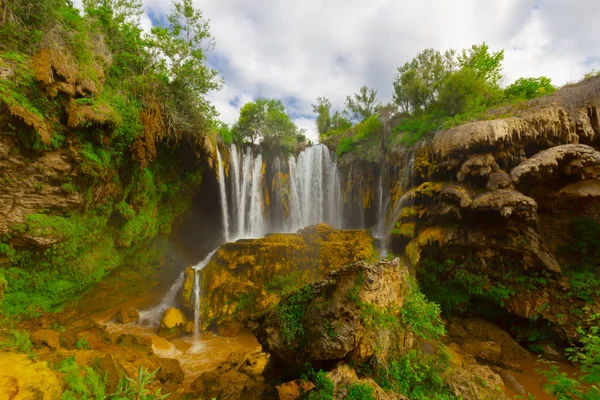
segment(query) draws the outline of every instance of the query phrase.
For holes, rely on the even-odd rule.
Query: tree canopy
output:
[[[292,152],[298,142],[302,142],[306,140],[303,131],[299,130],[286,112],[285,107],[280,100],[259,98],[256,101],[247,103],[241,108],[238,120],[231,129],[233,141],[237,143],[261,143],[266,150],[287,153]]]

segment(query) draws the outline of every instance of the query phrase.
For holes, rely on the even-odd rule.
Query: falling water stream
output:
[[[343,198],[338,168],[325,145],[315,145],[307,148],[296,157],[290,156],[284,163],[278,157],[272,164],[272,182],[266,182],[268,164],[263,163],[263,156],[250,146],[242,149],[232,145],[230,149],[230,173],[226,177],[221,152],[217,149],[219,187],[222,217],[223,242],[252,238],[259,238],[270,232],[295,232],[299,229],[321,222],[325,222],[336,228],[343,228]],[[385,238],[393,227],[393,223],[406,202],[405,196],[399,200],[390,216],[391,226],[386,225],[386,215],[390,201],[384,178],[381,173],[378,187],[376,224],[371,232],[381,242],[381,252],[385,257],[386,249]],[[194,324],[193,343],[188,353],[199,353],[203,347],[201,339],[201,271],[206,266],[217,249],[215,249],[193,268],[194,274],[193,302],[194,306]],[[154,325],[158,324],[163,313],[168,308],[177,306],[177,294],[185,278],[180,274],[159,305],[141,312],[142,321]],[[406,158],[401,185],[404,192],[412,182],[414,158]],[[276,201],[265,201],[265,192],[269,185],[273,186],[271,196],[277,196]],[[361,225],[364,229],[364,208],[360,207]]]

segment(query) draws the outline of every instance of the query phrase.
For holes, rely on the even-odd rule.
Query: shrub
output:
[[[418,285],[415,281],[411,279],[410,286],[410,291],[405,300],[404,304],[400,311],[403,323],[418,336],[423,339],[428,340],[438,339],[445,334],[445,330],[443,324],[440,318],[440,306],[428,300],[425,296],[419,289]]]
[[[283,297],[277,307],[277,314],[281,327],[284,340],[291,346],[299,340],[303,339],[304,335],[304,331],[301,319],[306,313],[308,304],[312,298],[312,286],[306,285],[301,288],[283,295]]]
[[[550,78],[543,76],[536,78],[519,78],[505,89],[505,93],[509,98],[532,99],[541,96],[553,93],[556,89],[556,87],[552,85]]]
[[[348,400],[375,400],[374,389],[371,385],[363,383],[354,383],[348,386],[348,390],[346,398]]]

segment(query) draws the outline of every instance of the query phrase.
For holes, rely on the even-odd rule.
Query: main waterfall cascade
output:
[[[388,168],[379,171],[376,199],[377,208],[374,215],[375,225],[365,226],[365,209],[360,199],[365,181],[358,178],[358,185],[354,184],[356,178],[363,175],[351,168],[342,179],[338,167],[325,145],[315,145],[307,148],[296,157],[290,155],[287,159],[279,157],[264,161],[262,154],[258,153],[251,146],[241,149],[233,144],[230,148],[229,166],[225,165],[221,152],[217,149],[219,191],[222,216],[222,242],[235,241],[239,239],[259,238],[270,232],[295,232],[304,227],[324,222],[338,229],[353,227],[372,230],[373,236],[377,237],[382,255],[387,253],[386,238],[392,229],[400,211],[407,203],[407,191],[414,183],[414,155],[407,153],[402,163],[399,181],[402,196],[394,205],[391,200]],[[195,272],[193,293],[194,311],[194,327],[193,344],[189,352],[196,353],[202,350],[200,331],[201,270],[206,266],[218,247],[192,268]],[[184,276],[182,272],[159,305],[141,312],[141,322],[157,325],[165,309],[177,306],[177,293],[183,284]],[[343,179],[346,183],[344,193],[341,183]]]
[[[221,190],[222,200],[228,204],[223,208],[224,216],[223,230],[228,230],[223,237],[235,238],[258,238],[269,232],[295,232],[301,228],[321,222],[325,222],[336,228],[342,228],[342,198],[339,177],[336,164],[332,159],[328,149],[323,144],[309,147],[300,153],[297,158],[290,156],[285,163],[278,157],[267,165],[260,154],[254,155],[250,145],[243,152],[232,144],[230,152],[229,190]],[[224,185],[224,181],[227,177],[221,176],[222,164],[220,153],[218,153],[220,163],[219,170],[220,185]]]

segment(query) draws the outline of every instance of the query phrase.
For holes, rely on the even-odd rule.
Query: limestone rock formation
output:
[[[5,352],[0,352],[0,398],[6,399],[25,400],[31,399],[50,400],[59,399],[62,393],[62,388],[60,382],[54,372],[48,367],[46,362],[35,362],[30,359],[28,355]]]
[[[238,240],[237,242],[223,244],[201,272],[201,328],[205,329],[211,324],[215,324],[222,333],[235,333],[240,326],[239,321],[252,313],[264,311],[278,302],[282,291],[298,287],[305,283],[318,279],[344,265],[373,256],[373,238],[367,231],[338,231],[322,223],[302,230],[295,234],[271,234],[261,239]],[[181,302],[193,310],[191,305],[194,274],[188,269]]]
[[[300,289],[300,293],[283,298],[276,309],[258,317],[252,317],[245,322],[248,327],[252,329],[264,349],[281,362],[301,367],[307,362],[320,362],[347,359],[363,362],[375,354],[375,346],[380,345],[378,352],[387,353],[392,345],[402,348],[405,340],[404,336],[399,338],[385,337],[386,333],[369,330],[361,316],[360,303],[364,302],[378,309],[390,310],[394,315],[402,305],[404,297],[408,290],[408,271],[397,259],[391,262],[382,262],[375,264],[360,262],[346,266],[330,274],[323,279]],[[378,343],[378,339],[383,339],[384,343]],[[301,329],[294,329],[298,324]]]

